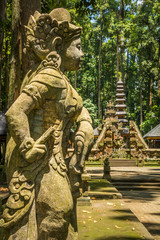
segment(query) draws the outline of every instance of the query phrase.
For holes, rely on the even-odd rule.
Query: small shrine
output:
[[[149,147],[154,148],[159,148],[160,150],[160,124],[159,124],[147,133],[144,135],[144,139],[146,139],[148,141]]]

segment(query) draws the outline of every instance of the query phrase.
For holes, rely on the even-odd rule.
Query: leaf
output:
[[[122,227],[117,226],[119,225],[114,225],[116,226],[114,227],[118,229]]]
[[[82,210],[83,213],[92,213],[86,210]]]

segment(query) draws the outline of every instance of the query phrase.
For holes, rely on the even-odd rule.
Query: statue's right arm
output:
[[[13,138],[17,145],[20,146],[23,141],[26,137],[30,138],[30,133],[28,119],[28,114],[35,108],[35,104],[31,96],[27,95],[26,93],[22,93],[13,104],[5,114],[10,134]]]
[[[39,108],[43,101],[49,93],[49,90],[47,86],[43,84],[39,83],[34,83],[29,85],[23,90],[21,94],[9,109],[6,113],[6,118],[10,134],[14,140],[22,156],[29,162],[31,162],[35,160],[35,158],[41,158],[44,154],[46,150],[46,146],[43,144],[37,144],[36,146],[36,142],[31,138],[29,124],[28,117],[31,111],[36,110],[34,109]],[[52,90],[52,94],[56,96],[56,92],[54,88]]]

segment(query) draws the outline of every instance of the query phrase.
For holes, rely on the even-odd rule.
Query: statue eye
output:
[[[77,44],[76,48],[77,47],[80,51],[81,49],[81,44]]]

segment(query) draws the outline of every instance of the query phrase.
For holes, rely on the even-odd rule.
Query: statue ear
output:
[[[61,37],[57,37],[53,39],[52,43],[53,49],[54,51],[58,51],[58,53],[60,49],[61,51],[62,43],[62,38]]]

